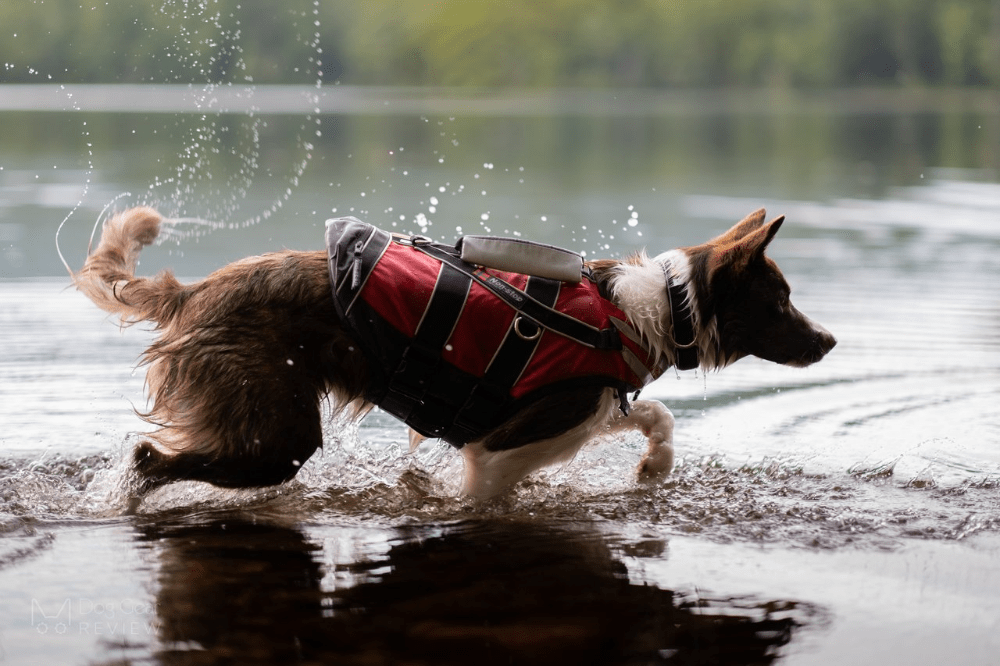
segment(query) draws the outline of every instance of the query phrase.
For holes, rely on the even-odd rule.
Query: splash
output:
[[[337,421],[327,422],[324,450],[311,458],[292,482],[269,488],[241,490],[219,489],[204,483],[182,482],[159,488],[139,503],[137,513],[149,516],[237,511],[292,520],[314,520],[318,517],[369,524],[400,524],[412,521],[451,521],[492,517],[577,521],[605,520],[654,525],[668,533],[695,534],[711,540],[788,544],[826,549],[866,543],[881,548],[895,548],[910,538],[953,541],[1000,529],[1000,520],[992,508],[997,480],[968,482],[952,489],[903,483],[883,474],[808,474],[795,461],[773,458],[751,465],[737,465],[718,455],[680,457],[673,473],[662,482],[636,483],[633,471],[644,444],[642,436],[607,437],[585,447],[573,462],[536,473],[509,492],[484,502],[458,496],[462,471],[461,457],[451,446],[432,439],[411,454],[405,454],[405,431],[376,411],[364,425]],[[46,454],[33,459],[0,459],[0,532],[19,534],[40,522],[117,519],[127,512],[132,478],[128,453],[135,441],[126,441],[118,452],[74,458]],[[47,544],[27,539],[13,558],[27,557]]]
[[[304,11],[290,6],[286,11],[296,18],[299,40],[309,55],[297,70],[300,76],[311,77],[313,87],[304,93],[313,112],[303,115],[293,139],[298,151],[282,181],[264,188],[278,190],[269,202],[256,200],[254,194],[273,174],[262,162],[262,149],[271,123],[254,100],[259,93],[244,48],[240,12],[226,13],[214,2],[166,2],[160,10],[176,24],[176,38],[169,50],[186,72],[195,71],[206,80],[198,87],[193,85],[190,94],[199,114],[178,116],[171,130],[182,146],[167,173],[151,182],[141,200],[166,210],[172,221],[157,242],[178,242],[223,228],[238,229],[260,224],[277,214],[293,196],[314,155],[314,141],[322,135],[319,98],[323,83],[322,50],[320,43],[319,0],[314,0]],[[235,113],[222,107],[220,92],[231,92],[234,87],[245,108]],[[197,217],[183,213],[197,209]]]
[[[323,86],[322,49],[320,42],[319,0],[284,8],[291,16],[303,54],[303,62],[295,70],[294,79],[311,83],[300,88],[309,109],[298,121],[293,140],[275,135],[271,118],[261,113],[257,98],[262,92],[254,82],[254,63],[247,55],[241,15],[249,10],[238,5],[235,12],[223,8],[217,0],[168,0],[159,7],[157,20],[165,25],[145,26],[137,17],[134,28],[148,35],[151,48],[163,44],[156,71],[145,73],[138,94],[181,96],[193,113],[160,114],[143,126],[152,135],[135,139],[167,146],[170,152],[149,156],[162,170],[144,187],[138,187],[136,196],[126,191],[98,205],[105,207],[98,218],[98,225],[109,209],[126,205],[152,205],[169,218],[156,243],[180,243],[224,228],[237,229],[259,224],[275,216],[291,200],[312,161],[317,139],[323,135],[319,101]],[[72,272],[59,246],[59,232],[83,208],[90,207],[93,187],[102,160],[113,159],[96,151],[87,120],[81,120],[81,137],[85,147],[83,183],[79,198],[63,219],[56,234],[57,252],[66,269]],[[264,146],[273,141],[296,146],[284,167],[263,163]],[[71,86],[59,85],[59,94],[65,98],[66,110],[81,114],[86,110]],[[112,32],[114,9],[106,7],[79,8],[89,20],[106,21]],[[17,66],[7,62],[6,69]]]

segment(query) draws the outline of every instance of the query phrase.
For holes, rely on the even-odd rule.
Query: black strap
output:
[[[429,383],[434,377],[440,363],[443,349],[463,310],[472,282],[471,276],[448,265],[442,263],[433,291],[412,339],[404,352],[399,364],[389,381],[389,391],[412,400],[411,410],[417,405],[423,402]]]
[[[483,380],[508,391],[515,384],[530,360],[541,339],[542,329],[534,322],[523,318],[519,321],[516,315],[501,345],[487,369]],[[525,293],[547,307],[554,307],[558,298],[561,282],[552,279],[530,276],[526,285]]]
[[[415,248],[431,256],[464,272],[470,273],[474,279],[516,310],[545,328],[565,336],[591,348],[616,350],[621,349],[622,344],[616,328],[599,329],[558,311],[539,302],[529,295],[495,276],[475,272],[475,267],[431,244],[414,244]]]
[[[446,264],[442,264],[431,296],[414,336],[413,344],[439,351],[443,349],[455,326],[465,305],[472,282],[470,276]]]
[[[671,313],[673,343],[675,344],[675,366],[680,370],[690,370],[699,366],[698,351],[695,339],[692,315],[689,307],[686,306],[686,294],[682,286],[673,279],[669,269],[669,261],[663,261],[662,268],[664,273]]]
[[[483,378],[475,386],[457,414],[453,425],[443,438],[452,442],[468,442],[479,438],[495,426],[498,415],[507,408],[511,390],[532,358],[544,332],[542,328],[517,314],[512,322],[499,348],[488,366]],[[552,279],[530,276],[524,292],[547,307],[553,307],[558,299],[561,283]]]

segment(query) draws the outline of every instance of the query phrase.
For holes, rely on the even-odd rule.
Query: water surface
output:
[[[995,407],[1000,389],[1000,194],[999,115],[978,109],[883,112],[748,109],[697,114],[641,107],[636,113],[416,114],[294,115],[74,112],[3,112],[0,122],[21,128],[0,141],[0,663],[267,663],[301,661],[464,663],[472,650],[480,661],[543,663],[987,663],[999,652],[997,600],[1000,589],[1000,428]],[[406,456],[406,433],[395,420],[376,412],[358,427],[330,422],[324,448],[284,487],[244,493],[182,483],[156,492],[133,517],[123,516],[123,461],[144,427],[132,410],[144,408],[143,373],[134,363],[154,334],[138,326],[122,331],[68,285],[52,239],[69,212],[59,242],[71,266],[80,266],[95,219],[109,201],[127,191],[119,203],[152,202],[169,213],[217,221],[145,250],[141,273],[168,266],[195,278],[240,256],[282,247],[318,248],[325,218],[349,213],[398,231],[423,231],[443,240],[486,230],[553,242],[599,256],[618,256],[645,247],[656,252],[705,240],[761,205],[788,218],[769,251],[786,273],[797,306],[834,332],[840,343],[823,362],[801,371],[747,359],[720,373],[669,373],[642,393],[664,401],[677,416],[677,471],[662,485],[638,485],[632,473],[644,447],[638,435],[597,442],[567,465],[537,474],[508,495],[482,504],[456,497],[462,463],[450,447],[432,441]]]

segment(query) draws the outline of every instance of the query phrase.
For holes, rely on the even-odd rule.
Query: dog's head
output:
[[[750,355],[781,364],[803,367],[818,361],[835,346],[836,341],[831,333],[796,309],[790,301],[790,288],[775,262],[765,255],[765,251],[784,221],[783,215],[765,224],[765,211],[761,209],[749,215],[724,234],[700,246],[685,249],[692,263],[693,275],[699,286],[698,303],[702,322],[715,321],[720,357],[728,362]]]

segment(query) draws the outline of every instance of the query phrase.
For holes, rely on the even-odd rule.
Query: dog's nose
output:
[[[826,329],[818,324],[814,324],[816,331],[816,338],[817,346],[821,351],[821,355],[824,355],[830,351],[837,343],[836,338]]]

